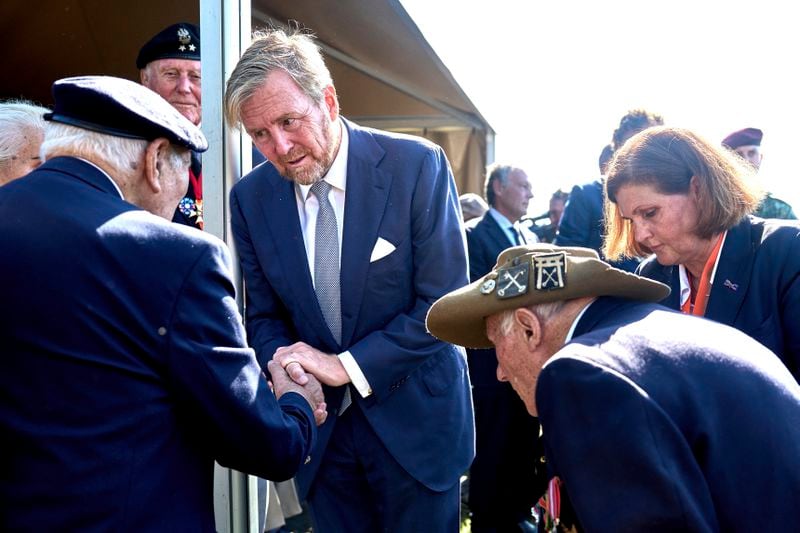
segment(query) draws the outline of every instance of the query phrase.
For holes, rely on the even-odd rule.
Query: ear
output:
[[[514,317],[515,321],[520,328],[520,332],[524,335],[524,342],[530,352],[536,350],[543,340],[543,330],[541,321],[533,312],[526,308],[519,308],[514,311]]]
[[[491,184],[494,194],[497,195],[501,193],[503,189],[503,185],[500,181],[499,179],[495,179]]]
[[[139,73],[140,75],[140,84],[146,86],[149,80],[149,78],[147,74],[147,70],[145,67],[144,69],[140,69]]]
[[[332,121],[336,120],[339,115],[339,106],[338,99],[335,88],[331,85],[328,85],[323,92],[323,99],[329,116]]]
[[[689,188],[688,190],[689,196],[695,200],[698,200],[699,196],[700,187],[699,185],[699,181],[697,177],[693,175],[690,179]]]
[[[157,194],[161,192],[162,188],[162,161],[170,145],[169,141],[165,138],[158,138],[148,144],[145,153],[145,173],[146,183],[153,193]]]

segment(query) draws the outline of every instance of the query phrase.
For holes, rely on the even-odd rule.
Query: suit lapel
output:
[[[487,212],[484,218],[487,227],[487,231],[498,248],[497,255],[505,249],[516,245],[516,243],[511,243],[507,231],[503,229],[491,214]]]
[[[323,331],[327,332],[327,339],[333,347],[335,344],[319,307],[310,272],[297,207],[294,184],[276,174],[273,180],[264,179],[255,198],[262,211],[263,223],[276,245],[275,249],[281,251],[269,260],[280,261],[286,286],[280,289],[292,292],[291,302],[300,308],[311,324],[316,324],[314,329],[319,332]]]
[[[348,347],[353,336],[363,296],[372,249],[377,241],[379,228],[385,213],[392,177],[376,167],[385,153],[369,133],[343,119],[350,135],[347,171],[346,195],[340,279],[342,298],[342,345]]]
[[[740,224],[729,230],[720,255],[714,282],[706,310],[705,317],[727,324],[733,323],[743,303],[751,278],[755,248],[752,242],[751,233],[751,225],[749,219],[745,218]]]

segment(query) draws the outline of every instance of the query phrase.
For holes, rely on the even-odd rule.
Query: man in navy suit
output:
[[[652,304],[668,294],[668,286],[608,266],[591,249],[536,246],[506,250],[499,259],[497,268],[469,286],[449,294],[432,306],[427,321],[430,331],[440,338],[467,346],[495,346],[499,360],[498,379],[509,381],[542,425],[547,462],[555,478],[550,484],[547,507],[555,513],[563,489],[572,503],[581,531],[795,531],[800,529],[800,387],[778,358],[755,340],[730,327]]]
[[[229,252],[222,242],[195,229],[170,223],[176,201],[186,189],[190,150],[204,151],[208,145],[202,133],[155,93],[135,83],[118,78],[92,76],[59,80],[53,87],[55,106],[42,150],[47,160],[42,167],[0,189],[0,247],[5,251],[0,266],[3,300],[0,310],[3,368],[0,379],[0,438],[3,448],[0,470],[0,531],[215,531],[212,500],[214,462],[278,481],[292,476],[308,456],[316,435],[315,422],[324,420],[321,386],[313,379],[300,387],[276,363],[272,364],[273,394],[246,340],[235,300]]]
[[[525,521],[531,517],[531,510],[546,486],[546,478],[540,484],[536,474],[542,452],[537,453],[539,426],[537,420],[529,416],[523,403],[508,383],[499,382],[496,378],[497,360],[493,349],[481,350],[468,349],[467,353],[475,410],[476,438],[476,457],[470,469],[469,503],[472,533],[518,532],[529,526]],[[470,278],[473,282],[491,271],[500,253],[507,248],[527,242],[518,225],[518,220],[527,213],[529,201],[532,197],[530,180],[524,170],[507,164],[494,164],[488,168],[485,183],[485,195],[490,208],[482,217],[467,224],[466,231],[469,255]]]
[[[463,350],[431,337],[423,322],[430,304],[442,294],[468,283],[465,245],[457,194],[447,160],[440,148],[421,139],[362,128],[340,117],[336,91],[317,45],[310,36],[297,32],[257,33],[228,80],[225,107],[230,125],[241,125],[268,160],[242,179],[231,192],[232,228],[245,279],[248,334],[260,362],[279,361],[296,380],[310,372],[323,382],[331,415],[323,426],[311,460],[296,476],[301,496],[308,496],[315,532],[455,531],[459,529],[459,479],[473,459],[474,433],[468,374]]]

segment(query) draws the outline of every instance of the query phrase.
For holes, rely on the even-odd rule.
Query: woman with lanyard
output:
[[[669,307],[730,325],[748,334],[775,352],[800,382],[800,224],[795,221],[767,220],[751,216],[763,197],[754,184],[752,169],[737,155],[684,129],[656,126],[634,136],[616,153],[606,179],[606,239],[603,250],[610,261],[626,256],[651,256],[639,266],[637,273],[670,285],[672,292],[662,303]]]

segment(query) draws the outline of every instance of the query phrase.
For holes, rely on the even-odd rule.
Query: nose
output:
[[[498,364],[496,371],[496,376],[499,381],[503,382],[507,382],[508,380],[507,376],[501,366]]]
[[[177,86],[177,90],[181,93],[187,94],[191,92],[192,87],[192,83],[190,79],[188,74],[184,73],[179,76]]]
[[[285,155],[289,153],[293,145],[287,135],[283,131],[279,131],[272,135],[272,144],[276,153],[280,155]]]
[[[637,243],[643,243],[652,236],[652,232],[648,229],[646,225],[641,223],[637,223],[632,221],[630,223],[632,226],[634,238]]]

